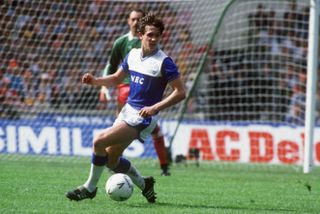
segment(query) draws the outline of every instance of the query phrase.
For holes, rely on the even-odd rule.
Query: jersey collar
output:
[[[134,39],[138,39],[138,37],[134,36],[131,31],[128,33],[128,37],[129,41],[133,40]]]
[[[153,52],[143,57],[142,53],[142,49],[141,47],[140,51],[141,49],[140,56],[141,61],[142,61],[154,55],[160,50],[159,45]]]

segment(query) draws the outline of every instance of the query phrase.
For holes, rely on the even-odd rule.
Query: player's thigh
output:
[[[124,122],[120,121],[111,127],[107,129],[106,129],[97,136],[94,141],[94,146],[99,147],[103,147],[105,148],[110,146],[119,144],[128,146],[134,139],[138,138],[139,132],[136,128],[129,126]]]

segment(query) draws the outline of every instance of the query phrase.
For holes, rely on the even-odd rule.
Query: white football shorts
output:
[[[152,132],[155,128],[157,123],[156,119],[153,117],[148,118],[144,118],[139,115],[139,110],[135,109],[128,104],[125,104],[114,123],[115,124],[119,122],[119,121],[123,121],[129,125],[130,126],[137,128],[140,132],[138,140],[142,142],[143,143]]]

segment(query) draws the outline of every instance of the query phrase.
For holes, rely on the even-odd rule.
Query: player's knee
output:
[[[102,135],[103,134],[100,134],[94,138],[93,141],[93,146],[95,150],[98,149],[105,149],[106,145],[105,147],[104,142]]]

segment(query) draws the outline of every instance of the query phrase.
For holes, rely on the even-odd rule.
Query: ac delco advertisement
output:
[[[180,127],[172,147],[173,156],[182,155],[188,156],[189,149],[196,148],[200,150],[200,159],[210,161],[227,161],[249,163],[291,164],[302,164],[304,155],[304,128],[295,128],[287,126],[278,126],[256,125],[238,126],[196,125],[188,124]],[[320,165],[320,129],[316,127],[314,136],[313,153],[314,165]]]
[[[286,164],[296,164],[301,165],[303,162],[304,129],[286,126],[252,125],[222,125],[212,124],[200,125],[192,122],[187,124],[181,124],[174,139],[171,149],[173,160],[177,155],[182,155],[188,158],[190,149],[198,149],[199,153],[199,159],[205,161],[223,161],[249,163]],[[89,117],[45,116],[47,117],[31,120],[0,120],[0,154],[22,154],[72,156],[90,156],[92,151],[92,140],[95,135],[102,130],[112,125],[113,118],[93,117]],[[157,158],[154,147],[149,138],[149,140],[143,144],[135,140],[123,154],[128,157],[146,157]],[[315,131],[313,149],[313,159],[315,165],[320,165],[320,128],[316,128]],[[165,121],[161,122],[162,131],[166,139],[167,145],[175,127],[175,123]]]

